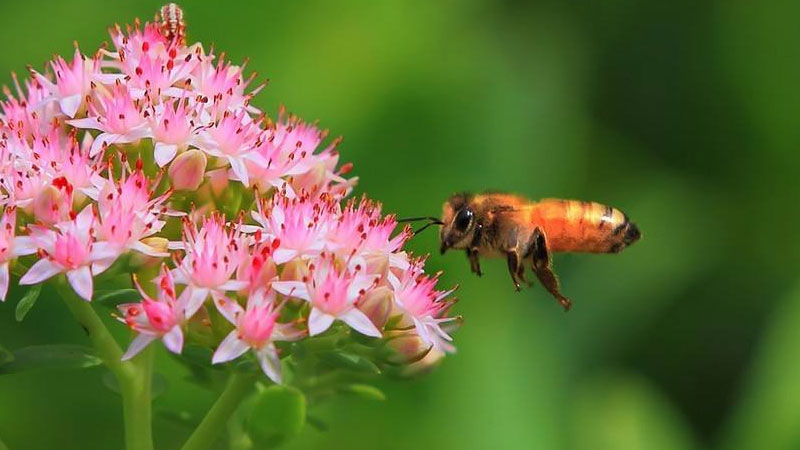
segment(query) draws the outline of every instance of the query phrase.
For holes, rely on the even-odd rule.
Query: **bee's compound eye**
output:
[[[457,230],[461,232],[465,232],[470,225],[472,221],[474,214],[472,210],[465,207],[460,210],[457,215],[455,219],[454,226]]]

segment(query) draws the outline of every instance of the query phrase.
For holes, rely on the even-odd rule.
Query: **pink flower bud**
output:
[[[65,190],[60,189],[53,185],[45,187],[33,200],[33,213],[37,220],[47,224],[54,224],[67,219],[71,208],[71,196],[67,194]]]
[[[436,367],[437,367],[441,360],[445,356],[445,352],[435,349],[431,349],[422,359],[402,368],[399,375],[406,377],[412,377],[427,374]]]
[[[394,364],[410,364],[415,363],[423,359],[427,354],[431,352],[431,346],[425,343],[419,335],[413,332],[404,332],[396,333],[389,337],[386,343],[386,347],[391,351],[386,358],[387,362]]]
[[[212,193],[216,196],[220,196],[224,192],[227,187],[229,183],[229,177],[227,169],[218,169],[209,171],[207,175],[210,180],[211,189]]]
[[[168,172],[175,190],[193,190],[197,189],[203,180],[207,163],[207,159],[204,153],[196,149],[190,149],[177,156],[170,166]]]
[[[383,329],[387,322],[392,308],[392,293],[387,287],[383,286],[372,290],[366,294],[357,304],[358,309],[362,311],[378,329]]]
[[[280,281],[301,281],[309,276],[310,272],[306,263],[306,262],[299,258],[296,258],[284,264],[280,277]]]

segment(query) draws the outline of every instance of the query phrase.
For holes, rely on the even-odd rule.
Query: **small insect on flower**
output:
[[[162,33],[170,40],[176,42],[180,45],[184,44],[186,36],[186,28],[183,11],[176,3],[169,3],[161,7],[159,16],[156,20],[160,20],[160,25],[162,29]]]
[[[482,275],[478,256],[495,257],[506,256],[509,272],[515,288],[519,292],[521,282],[526,282],[524,275],[524,259],[531,258],[532,268],[538,279],[567,311],[572,303],[561,293],[558,280],[552,269],[552,252],[617,253],[640,239],[641,235],[637,227],[618,209],[593,202],[555,199],[546,199],[536,202],[512,194],[498,193],[477,194],[463,193],[451,196],[443,205],[443,215],[441,220],[431,217],[418,217],[398,220],[404,222],[424,220],[429,221],[417,233],[431,225],[440,225],[441,254],[450,249],[465,249],[473,274]]]

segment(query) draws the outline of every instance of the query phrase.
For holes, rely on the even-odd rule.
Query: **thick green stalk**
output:
[[[227,385],[222,393],[184,445],[181,450],[202,450],[211,447],[218,438],[228,421],[242,401],[246,398],[254,384],[255,376],[251,374],[245,374],[233,373],[229,379]]]
[[[146,349],[132,361],[121,361],[123,353],[119,346],[89,302],[82,299],[75,294],[62,275],[58,281],[58,290],[67,307],[85,330],[91,343],[98,355],[115,376],[119,384],[122,398],[125,435],[125,449],[130,450],[152,450],[151,399],[150,393],[152,374],[152,348]]]

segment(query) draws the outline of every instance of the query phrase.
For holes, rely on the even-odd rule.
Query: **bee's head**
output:
[[[467,248],[472,240],[476,224],[475,212],[471,205],[472,194],[462,193],[453,195],[444,203],[442,219],[443,225],[440,232],[441,248],[441,254],[450,248],[461,249]]]

